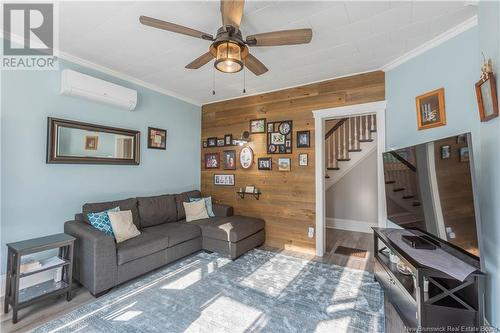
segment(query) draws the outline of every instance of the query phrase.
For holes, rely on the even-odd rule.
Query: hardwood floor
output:
[[[333,264],[373,272],[373,237],[371,234],[326,228],[326,246],[327,252],[324,257],[317,257],[313,255],[275,248],[267,246],[262,246],[261,249],[272,251],[329,264]],[[7,314],[2,313],[0,316],[0,332],[4,333],[19,332],[27,332],[48,321],[52,320],[85,304],[95,299],[85,288],[75,286],[73,300],[68,303],[64,296],[31,306],[19,311],[19,322],[15,325],[12,324],[12,310]],[[350,257],[334,253],[335,249],[340,245],[368,250],[368,255],[364,259],[351,256]]]

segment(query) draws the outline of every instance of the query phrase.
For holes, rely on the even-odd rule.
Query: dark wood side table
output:
[[[72,265],[74,244],[75,238],[63,233],[8,244],[5,297],[4,302],[4,312],[7,313],[11,304],[13,311],[12,320],[14,324],[18,322],[18,310],[29,305],[47,298],[66,293],[67,302],[71,300]],[[20,272],[21,258],[22,256],[59,248],[58,256],[62,261],[55,265],[50,265],[22,273]],[[60,281],[51,280],[19,290],[20,280],[24,277],[57,268],[62,268],[62,273]]]

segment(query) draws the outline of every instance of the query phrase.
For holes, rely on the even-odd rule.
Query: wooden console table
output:
[[[47,298],[66,293],[67,302],[71,300],[72,267],[73,255],[73,250],[75,238],[63,233],[49,236],[7,244],[8,250],[7,259],[6,282],[4,305],[4,312],[7,313],[11,304],[13,311],[12,322],[17,324],[18,318],[18,310],[29,305]],[[62,261],[56,265],[50,265],[22,273],[20,272],[21,260],[22,256],[59,248],[58,258]],[[62,273],[60,281],[51,280],[20,290],[19,287],[22,278],[56,268],[62,268]]]
[[[441,271],[421,264],[414,259],[411,254],[403,250],[384,233],[385,228],[372,228],[374,232],[374,251],[375,263],[374,270],[375,278],[384,290],[386,319],[386,333],[414,331],[424,328],[444,328],[444,332],[456,327],[479,328],[484,327],[484,282],[485,274],[480,271],[479,261],[463,251],[426,232],[426,236],[439,243],[445,251],[477,269],[463,280],[465,281],[460,281]],[[388,250],[397,256],[411,271],[411,275],[406,275],[397,270],[397,265],[391,262],[389,256],[384,252]],[[428,281],[428,289],[424,288],[424,281]]]

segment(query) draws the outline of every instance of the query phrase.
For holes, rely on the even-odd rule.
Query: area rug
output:
[[[172,264],[115,289],[109,293],[57,319],[38,327],[35,332],[215,332],[235,333],[240,332],[306,332],[351,333],[384,332],[383,292],[371,273],[322,263],[314,262],[273,252],[255,249],[233,262],[215,253],[210,254],[201,252]]]

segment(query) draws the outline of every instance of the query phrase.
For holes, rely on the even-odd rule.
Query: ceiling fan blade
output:
[[[211,52],[207,52],[196,59],[192,61],[192,62],[185,66],[185,68],[190,69],[197,69],[201,67],[213,59],[213,54],[212,56]]]
[[[234,27],[239,28],[242,19],[244,6],[244,0],[221,0],[221,6],[220,10],[221,10],[223,26],[225,27],[229,25]]]
[[[246,58],[244,60],[244,65],[252,72],[256,75],[258,76],[263,74],[267,72],[268,70],[266,66],[251,54],[248,54]]]
[[[172,23],[146,16],[140,16],[139,21],[144,25],[150,26],[156,28],[165,30],[190,36],[199,38],[207,40],[214,40],[213,36],[210,34],[193,29]]]
[[[252,35],[246,37],[246,41],[249,45],[254,46],[272,46],[287,45],[302,44],[309,43],[312,38],[312,29],[295,29],[293,30],[287,30],[264,33]]]

